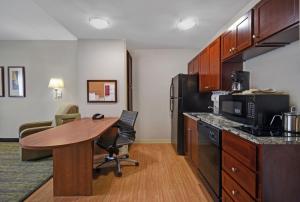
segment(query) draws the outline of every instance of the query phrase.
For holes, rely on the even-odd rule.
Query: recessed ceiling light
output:
[[[197,20],[194,18],[184,18],[186,19],[179,20],[179,22],[177,24],[177,28],[181,30],[188,30],[196,26],[197,24]]]
[[[90,25],[91,25],[97,29],[104,29],[109,27],[110,25],[109,21],[106,19],[97,17],[93,17],[89,19],[89,21]]]

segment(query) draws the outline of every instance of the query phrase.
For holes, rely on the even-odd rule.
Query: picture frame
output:
[[[21,66],[9,66],[8,69],[8,96],[11,97],[26,97],[26,91],[25,72],[25,67]]]
[[[5,71],[3,66],[0,66],[0,97],[5,97],[5,84],[4,71]]]
[[[87,80],[87,102],[90,103],[116,103],[117,101],[117,80]]]

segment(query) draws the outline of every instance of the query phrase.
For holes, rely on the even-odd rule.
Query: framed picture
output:
[[[26,96],[25,81],[25,68],[23,67],[15,66],[12,66],[8,67],[8,96],[11,97],[24,97]]]
[[[5,95],[5,89],[4,74],[4,67],[2,66],[0,66],[0,97],[4,97]]]
[[[115,80],[88,80],[87,83],[87,102],[90,103],[96,103],[113,102],[117,102],[117,81]]]

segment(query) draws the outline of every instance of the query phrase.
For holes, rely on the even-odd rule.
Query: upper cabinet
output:
[[[200,54],[195,57],[188,65],[188,74],[199,74],[199,92],[206,92],[218,90],[230,90],[232,82],[230,76],[233,71],[242,70],[244,61],[280,47],[284,46],[294,41],[299,40],[299,0],[261,0],[255,7],[239,19],[224,33],[207,47],[202,50]]]
[[[223,34],[221,38],[223,39],[221,41],[222,45],[222,59],[224,60],[238,53],[239,53],[249,47],[252,46],[252,11],[249,11],[247,14],[242,17],[231,26],[228,30],[228,31]]]
[[[221,45],[220,38],[218,38],[213,42],[205,49],[200,53],[200,59],[199,80],[199,91],[204,92],[216,90],[220,90],[221,78],[221,64],[220,59]]]
[[[189,62],[188,65],[188,74],[193,74],[194,73],[193,60]]]
[[[290,26],[299,22],[299,0],[263,0],[257,4],[254,9],[254,33],[253,37],[256,43],[260,42],[265,39],[277,33]]]
[[[199,57],[201,56],[197,56],[188,63],[188,74],[198,74],[199,70]]]
[[[205,48],[200,54],[200,60],[199,77],[199,91],[209,91],[210,80],[209,79],[209,48]]]
[[[212,90],[220,90],[221,86],[221,80],[220,82],[221,76],[221,42],[220,37],[213,42],[209,45],[209,76],[210,80],[209,89]]]

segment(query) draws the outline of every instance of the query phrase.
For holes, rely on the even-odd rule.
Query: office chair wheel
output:
[[[116,176],[118,177],[122,177],[122,172],[116,172]]]

